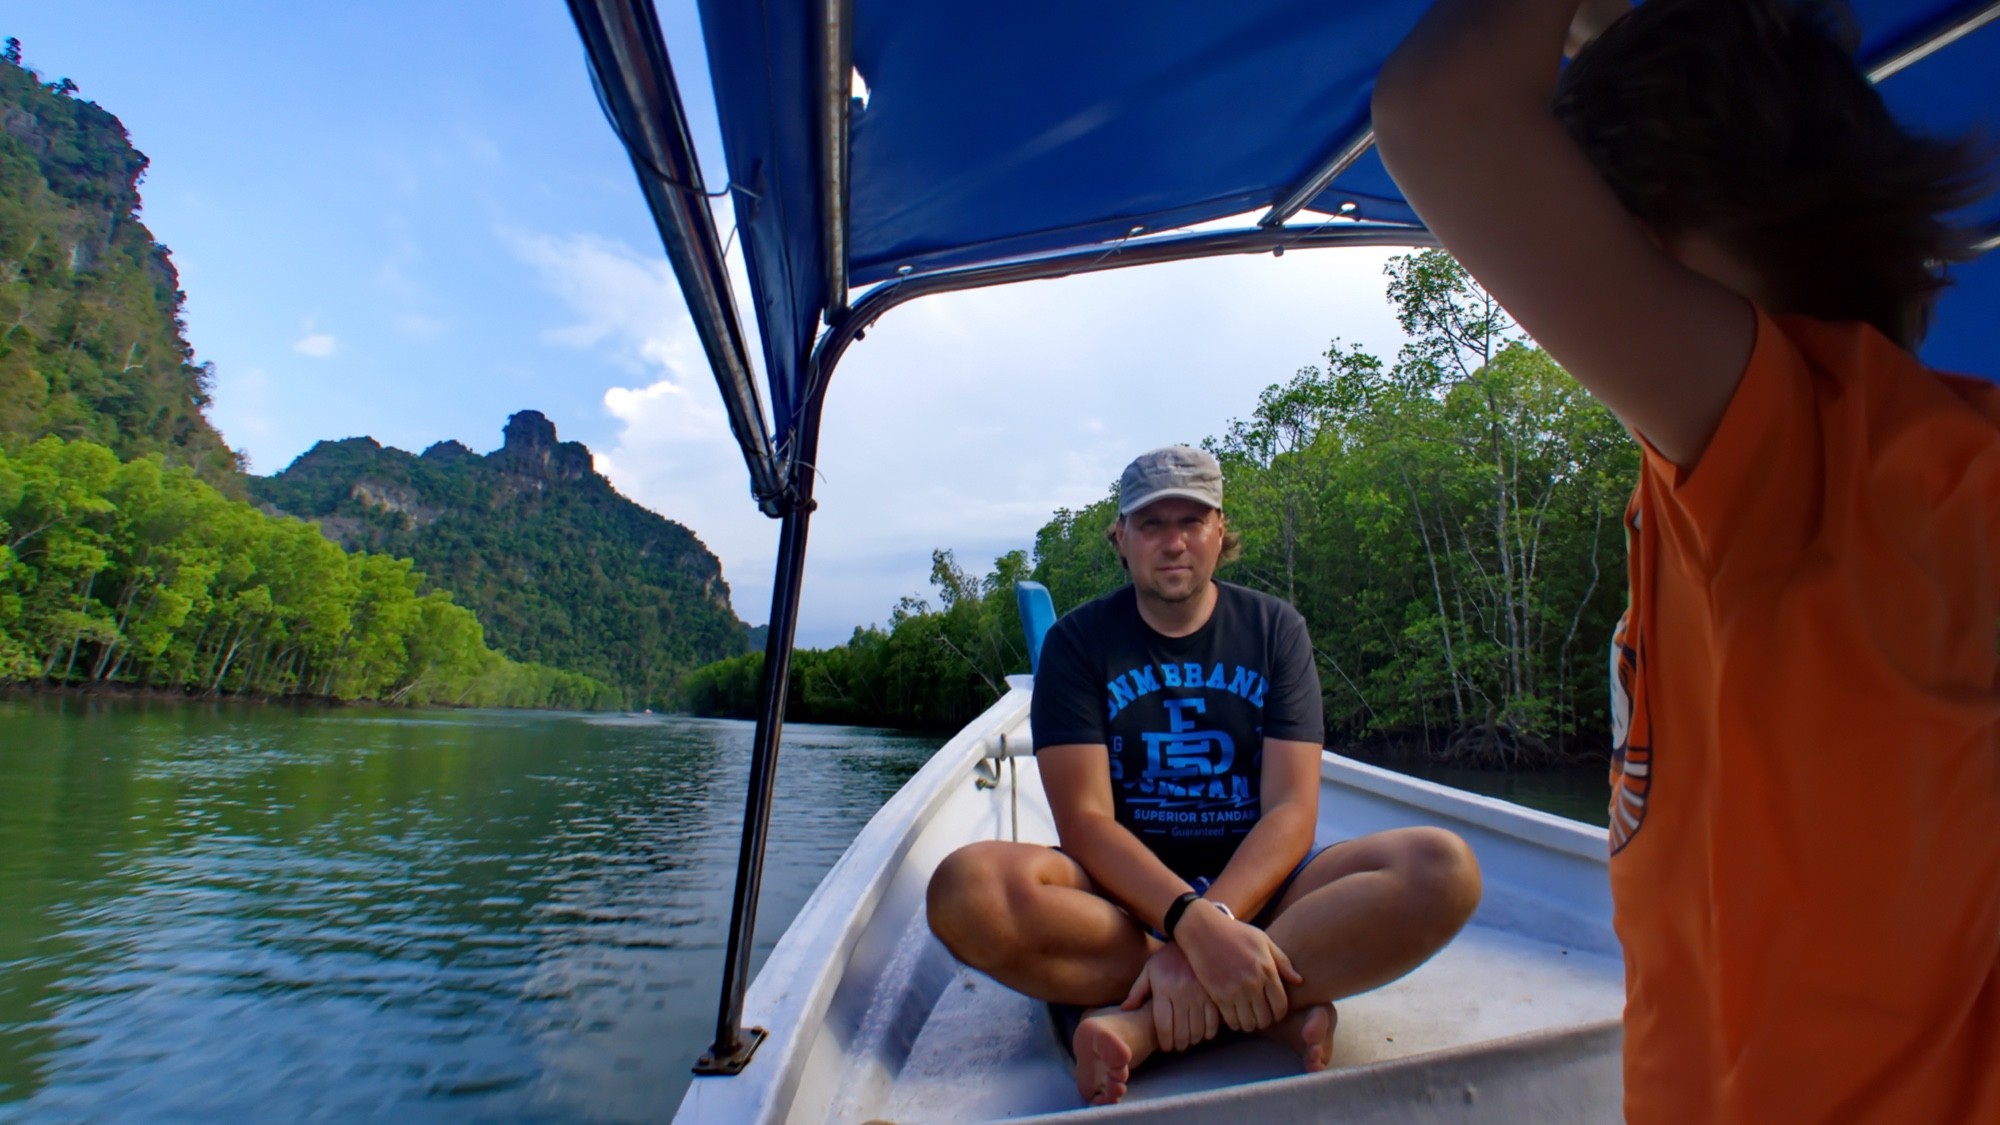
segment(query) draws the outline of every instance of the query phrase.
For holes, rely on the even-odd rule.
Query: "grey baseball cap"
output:
[[[1212,455],[1198,448],[1179,445],[1152,450],[1141,455],[1130,463],[1123,472],[1119,487],[1119,515],[1124,516],[1160,499],[1175,497],[1190,499],[1218,509],[1222,507],[1222,478],[1220,465]]]

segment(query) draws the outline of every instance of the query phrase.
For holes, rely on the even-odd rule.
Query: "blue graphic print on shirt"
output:
[[[1167,688],[1198,687],[1226,690],[1249,700],[1253,706],[1261,708],[1269,683],[1260,673],[1238,665],[1232,677],[1225,677],[1225,665],[1218,663],[1205,676],[1202,664],[1193,661],[1140,666],[1122,674],[1106,684],[1109,718],[1115,720],[1123,707],[1141,696]]]
[[[1219,583],[1222,594],[1208,625],[1187,637],[1170,638],[1154,632],[1139,619],[1130,587],[1077,609],[1050,632],[1037,678],[1032,720],[1038,747],[1092,742],[1106,747],[1116,817],[1183,877],[1215,876],[1260,817],[1263,739],[1316,740],[1321,736],[1319,684],[1303,622],[1290,607],[1266,595]]]

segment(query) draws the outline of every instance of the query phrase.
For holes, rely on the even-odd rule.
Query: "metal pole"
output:
[[[821,195],[821,238],[827,276],[826,321],[833,324],[848,308],[847,232],[849,120],[851,91],[852,57],[850,0],[818,0],[819,50],[818,161]]]
[[[1878,83],[1921,61],[2000,17],[2000,0],[1989,0],[1982,4],[1972,4],[1919,33],[1909,41],[1893,49],[1882,59],[1869,65],[1866,71],[1870,80]]]
[[[627,150],[715,378],[732,431],[750,474],[753,493],[765,514],[781,517],[791,502],[769,432],[732,293],[721,244],[716,233],[684,109],[651,0],[570,0],[569,5],[615,132]]]
[[[714,1043],[693,1068],[698,1075],[734,1075],[744,1068],[767,1034],[766,1029],[741,1027],[771,812],[806,548],[811,510],[809,470],[800,482],[805,501],[783,518],[774,579],[771,611],[737,871]],[[817,430],[816,412],[809,422]]]
[[[1357,162],[1373,147],[1375,135],[1371,121],[1345,142],[1259,220],[1259,225],[1266,227],[1280,226],[1294,216]]]
[[[1297,230],[1283,225],[1185,233],[1049,253],[1034,257],[913,274],[881,283],[866,291],[850,310],[821,336],[805,381],[807,407],[817,412],[822,385],[849,346],[890,309],[922,296],[1035,280],[1046,280],[1150,264],[1247,253],[1283,254],[1288,250],[1330,247],[1437,247],[1437,238],[1422,226],[1365,222],[1341,222]]]
[[[693,1068],[697,1075],[732,1075],[742,1071],[768,1033],[763,1028],[742,1028],[742,1019],[782,733],[811,514],[817,506],[812,497],[824,394],[807,401],[800,417],[787,474],[798,505],[784,516],[775,570],[764,666],[759,689],[760,706],[753,739],[751,767],[714,1043]],[[824,338],[807,360],[808,372],[821,387],[837,356],[827,356]]]

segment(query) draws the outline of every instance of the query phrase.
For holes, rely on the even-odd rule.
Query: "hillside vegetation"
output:
[[[17,40],[0,50],[0,683],[151,689],[176,692],[522,706],[602,707],[646,692],[636,666],[668,679],[677,668],[741,650],[742,627],[727,610],[718,568],[687,532],[644,513],[633,515],[588,468],[572,482],[515,458],[507,480],[530,483],[547,507],[578,512],[556,528],[570,540],[554,551],[534,530],[544,525],[503,501],[504,488],[468,484],[466,503],[492,509],[496,523],[473,525],[432,552],[449,574],[426,575],[381,520],[353,519],[348,554],[309,524],[251,507],[240,462],[205,416],[213,368],[195,361],[181,317],[184,299],[171,258],[139,218],[141,180],[148,164],[115,116],[81,98],[69,80],[47,81],[23,64]],[[616,634],[640,614],[629,599],[580,610],[553,598],[577,594],[576,572],[625,581],[632,552],[653,552],[669,566],[702,571],[688,622],[671,621],[672,643],[647,633],[644,653],[621,664],[591,659],[548,635]],[[512,659],[486,646],[490,634],[540,638],[508,652],[551,653],[547,665]],[[466,609],[459,581],[500,624],[496,630]],[[327,511],[374,494],[343,484]],[[620,688],[574,670],[580,663],[618,673]]]
[[[105,446],[124,459],[158,454],[164,463],[188,466],[214,487],[241,496],[239,463],[205,416],[212,371],[194,361],[181,318],[184,295],[169,255],[139,218],[139,184],[149,161],[133,147],[117,117],[76,96],[67,79],[47,84],[20,64],[19,43],[9,40],[0,69],[0,433],[30,439],[51,435]]]
[[[220,494],[183,465],[168,466],[158,453],[124,462],[102,445],[45,436],[12,457],[0,450],[0,679],[85,686],[113,685],[211,695],[223,693],[462,705],[594,708],[616,703],[613,689],[588,677],[508,660],[486,647],[479,620],[443,592],[424,593],[410,561],[377,554],[347,554],[306,523],[272,517]]]
[[[437,443],[418,456],[362,438],[320,443],[275,477],[250,480],[252,495],[270,510],[314,521],[345,547],[411,558],[430,582],[476,612],[493,643],[514,657],[581,672],[618,687],[630,706],[666,704],[680,676],[694,667],[747,651],[748,631],[732,610],[719,562],[690,530],[630,502],[594,471],[591,452],[578,442],[558,442],[554,425],[534,410],[510,417],[502,448],[483,456],[454,441]]]

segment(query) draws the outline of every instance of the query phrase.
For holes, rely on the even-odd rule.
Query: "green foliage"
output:
[[[1225,462],[1233,525],[1244,537],[1245,555],[1230,576],[1293,601],[1312,627],[1326,689],[1330,741],[1388,743],[1437,758],[1483,765],[1515,765],[1586,756],[1602,744],[1608,720],[1604,653],[1623,600],[1622,511],[1637,469],[1637,450],[1616,421],[1543,353],[1521,337],[1504,313],[1447,254],[1431,251],[1391,260],[1389,294],[1409,339],[1393,366],[1337,342],[1319,365],[1264,393],[1255,412],[1210,445]]]
[[[1231,527],[1242,537],[1243,555],[1220,576],[1285,598],[1303,613],[1316,640],[1331,744],[1386,746],[1450,761],[1503,767],[1587,756],[1606,744],[1607,688],[1603,656],[1623,601],[1623,511],[1638,453],[1620,426],[1541,351],[1531,346],[1449,255],[1432,251],[1392,260],[1389,293],[1410,340],[1392,364],[1336,341],[1321,362],[1262,392],[1253,411],[1206,444],[1224,462]],[[1000,671],[1023,669],[1009,587],[1021,568],[1018,553],[975,582],[940,551],[931,576],[940,607],[906,597],[885,630],[863,631],[839,649],[797,653],[790,691],[792,717],[909,726],[956,726],[996,696]],[[1103,534],[1115,519],[1115,489],[1095,505],[1058,511],[1036,534],[1033,571],[1063,611],[1121,585],[1126,578]],[[691,677],[684,705],[706,713],[748,715],[754,708],[761,654],[704,668]]]
[[[992,571],[980,579],[965,572],[950,551],[935,551],[931,582],[939,607],[909,595],[893,610],[890,629],[857,629],[847,644],[823,650],[800,649],[794,653],[787,689],[787,718],[793,721],[947,730],[962,726],[1002,694],[1007,674],[1027,671],[1028,661],[1016,614],[1013,582],[1029,575],[1026,551],[1013,551],[996,560]],[[678,706],[695,714],[754,717],[765,654],[757,652],[697,668],[683,683],[677,698]]]
[[[158,453],[166,463],[190,466],[205,479],[235,496],[241,493],[239,461],[205,418],[213,371],[195,362],[180,319],[184,298],[169,256],[138,218],[138,183],[148,165],[116,118],[90,102],[78,100],[68,79],[47,84],[20,63],[18,41],[11,42],[0,58],[0,279],[0,443],[15,448],[43,435],[85,440],[108,448],[125,460]]]
[[[1060,509],[1037,533],[1034,549],[1033,578],[1047,586],[1060,613],[1122,585],[1127,578],[1116,554],[1104,537],[1117,518],[1115,482],[1106,498],[1079,510]]]
[[[732,610],[719,563],[692,532],[625,499],[591,469],[590,452],[577,443],[555,443],[553,426],[535,412],[521,412],[509,423],[506,447],[482,457],[455,443],[439,443],[420,457],[362,438],[320,443],[277,476],[248,481],[254,498],[273,509],[317,522],[346,547],[412,559],[428,588],[446,591],[477,615],[495,646],[517,659],[566,668],[616,686],[633,706],[666,703],[680,675],[699,665],[745,652],[748,632]]]
[[[228,693],[433,704],[599,708],[617,703],[614,689],[585,676],[512,661],[487,648],[478,618],[440,591],[426,594],[410,560],[341,550],[308,524],[271,516],[221,494],[184,465],[169,465],[157,454],[123,463],[102,445],[45,436],[12,456],[0,449],[0,681],[119,686],[209,695]]]

